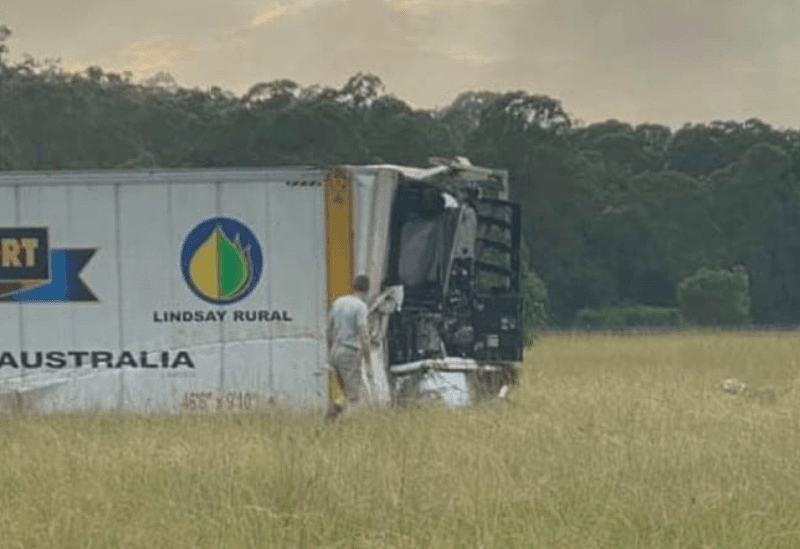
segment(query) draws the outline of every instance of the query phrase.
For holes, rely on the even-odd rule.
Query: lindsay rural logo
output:
[[[95,249],[49,249],[48,232],[47,228],[18,228],[0,228],[0,302],[96,302],[97,298],[79,277],[80,272],[95,252]]]
[[[238,221],[228,217],[216,217],[201,222],[187,236],[181,252],[181,267],[184,278],[190,289],[200,298],[212,304],[231,304],[243,299],[254,289],[260,278],[262,270],[262,252],[256,237],[249,229]]]

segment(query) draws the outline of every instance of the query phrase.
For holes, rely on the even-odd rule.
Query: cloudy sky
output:
[[[131,71],[136,79],[167,70],[185,87],[217,85],[240,94],[256,83],[287,77],[303,85],[319,84],[338,87],[358,71],[375,73],[384,81],[387,91],[417,107],[445,106],[464,90],[524,90],[559,98],[572,115],[588,123],[611,118],[632,122],[661,122],[677,128],[685,122],[759,118],[777,127],[800,127],[800,3],[796,0],[282,0],[61,0],[2,0],[0,18],[14,33],[8,44],[13,59],[26,52],[37,58],[60,58],[64,68],[75,71],[95,64],[107,71]]]

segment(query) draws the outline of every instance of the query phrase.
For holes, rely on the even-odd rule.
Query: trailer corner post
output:
[[[343,168],[332,168],[327,172],[325,180],[326,246],[327,289],[328,307],[337,297],[352,292],[353,241],[352,212],[353,205],[352,186],[348,173]],[[328,399],[330,403],[344,404],[344,392],[337,375],[329,368],[328,373]]]

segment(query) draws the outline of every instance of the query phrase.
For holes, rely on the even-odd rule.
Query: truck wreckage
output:
[[[508,177],[505,171],[472,166],[466,159],[432,159],[429,169],[384,164],[359,166],[126,171],[7,172],[0,174],[0,308],[0,406],[43,410],[110,409],[137,411],[234,410],[275,403],[317,408],[342,397],[336,378],[327,367],[325,335],[328,303],[350,291],[354,274],[366,274],[372,282],[369,304],[374,378],[372,402],[387,404],[430,398],[458,406],[485,398],[504,397],[516,382],[523,344],[519,270],[520,208],[508,200]]]
[[[347,167],[362,209],[354,213],[359,230],[355,231],[356,271],[368,274],[372,280],[381,280],[382,292],[371,300],[371,332],[373,336],[373,362],[386,381],[375,378],[380,400],[400,403],[419,398],[442,400],[454,406],[489,397],[503,397],[516,382],[518,365],[523,356],[522,305],[519,289],[520,208],[507,200],[507,172],[471,166],[464,158],[451,161],[432,159],[436,167],[424,170],[394,166]],[[432,182],[439,174],[454,177],[459,191],[455,196]],[[391,202],[390,212],[369,212],[369,207],[384,208]],[[486,188],[494,190],[494,197],[484,196]],[[363,239],[367,234],[372,241],[372,247]]]

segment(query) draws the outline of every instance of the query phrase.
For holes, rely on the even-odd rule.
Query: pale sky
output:
[[[460,93],[467,90],[524,91],[557,97],[571,115],[587,123],[613,118],[633,123],[656,122],[678,127],[684,123],[758,118],[779,128],[800,127],[800,0],[282,0],[278,2],[253,0],[1,0],[0,20],[14,32],[8,43],[12,60],[27,52],[38,59],[61,58],[63,67],[74,72],[94,64],[112,72],[131,71],[137,81],[162,70],[171,73],[182,86],[208,88],[214,85],[241,94],[256,83],[289,77],[303,86],[315,84],[338,87],[358,71],[378,74],[390,93],[418,108],[444,107]]]

